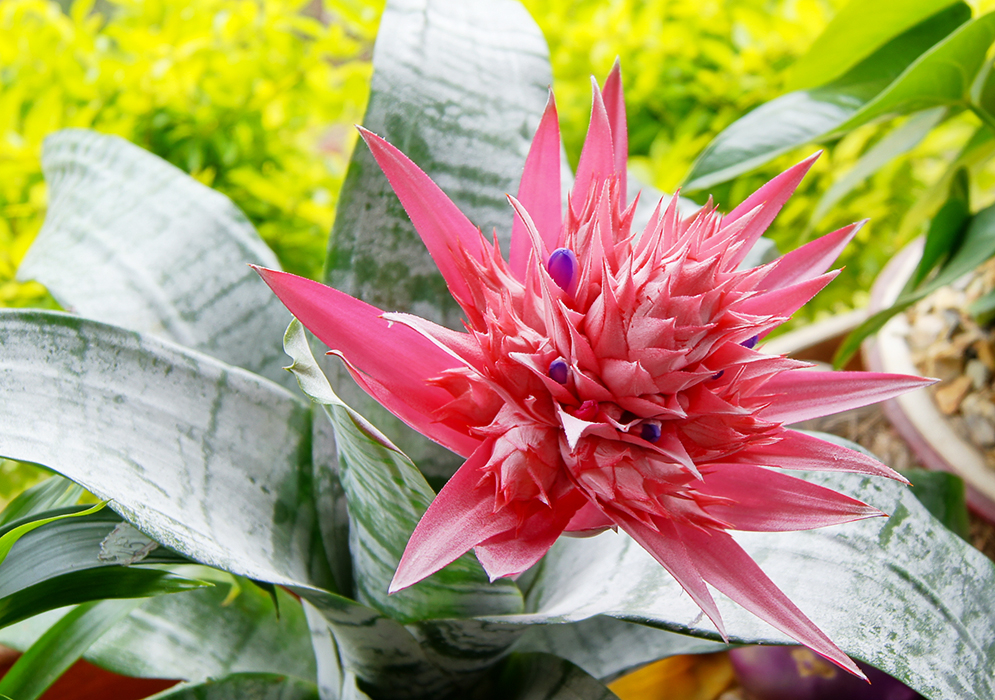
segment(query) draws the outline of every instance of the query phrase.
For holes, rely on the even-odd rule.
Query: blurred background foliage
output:
[[[288,270],[318,278],[347,159],[356,140],[352,124],[361,121],[367,95],[371,52],[383,0],[200,0],[191,4],[154,0],[69,1],[3,0],[0,4],[0,305],[53,305],[39,286],[12,281],[18,262],[42,223],[46,196],[40,168],[40,144],[47,133],[73,125],[127,137],[231,197],[260,230]],[[628,105],[632,164],[641,179],[667,192],[677,189],[705,144],[737,118],[784,92],[793,65],[847,0],[524,0],[548,39],[568,155],[578,157],[590,108],[590,75],[605,76],[616,56],[621,56]],[[881,169],[836,205],[821,221],[809,220],[820,196],[901,119],[863,127],[832,143],[774,225],[771,236],[787,251],[819,234],[865,217],[872,220],[843,256],[844,274],[800,313],[795,325],[861,305],[877,272],[894,251],[921,231],[903,223],[910,208],[941,174],[977,121],[968,113],[936,130],[910,154]],[[757,171],[704,192],[685,192],[701,202],[709,193],[728,210],[762,183],[812,150],[808,148],[781,157]]]
[[[143,146],[233,199],[254,223],[288,269],[309,276],[319,275],[338,193],[356,135],[351,126],[362,119],[371,71],[369,59],[383,0],[333,0],[317,5],[287,0],[201,0],[192,4],[155,0],[76,1],[62,5],[42,0],[0,1],[0,302],[11,307],[45,303],[42,289],[12,282],[18,263],[43,222],[46,197],[39,161],[44,136],[64,127],[82,127],[119,135]]]
[[[289,271],[319,279],[339,191],[367,98],[372,46],[384,0],[202,0],[185,4],[161,0],[0,0],[0,306],[54,306],[41,286],[14,282],[16,267],[41,225],[47,199],[39,162],[44,136],[64,127],[83,127],[120,135],[148,149],[230,197],[248,215]],[[616,56],[621,57],[629,116],[631,164],[642,180],[670,193],[680,185],[698,154],[718,133],[745,113],[787,91],[794,62],[806,52],[845,0],[523,0],[549,41],[558,104],[569,157],[576,163],[590,111],[590,75],[604,78]],[[863,305],[873,278],[893,253],[922,230],[908,213],[943,173],[979,121],[967,111],[936,129],[910,153],[889,163],[844,197],[822,220],[811,220],[818,200],[874,145],[904,121],[895,119],[861,127],[824,146],[826,151],[771,229],[782,252],[857,219],[872,219],[840,260],[847,267],[839,279],[800,312],[795,325]],[[769,178],[812,152],[809,147],[780,157],[756,171],[715,187],[710,194],[728,211]],[[0,479],[16,491],[17,470],[3,466]],[[972,197],[982,205],[991,201],[990,187]],[[981,173],[976,182],[992,184],[994,175]],[[702,203],[709,193],[684,192]]]

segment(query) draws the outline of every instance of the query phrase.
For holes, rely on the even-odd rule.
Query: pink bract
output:
[[[811,371],[803,362],[759,352],[753,346],[835,277],[827,269],[860,225],[837,230],[769,264],[740,271],[740,264],[813,163],[814,156],[779,175],[724,217],[710,203],[688,219],[678,215],[676,197],[660,205],[640,235],[630,231],[635,205],[625,199],[626,129],[620,73],[617,64],[600,92],[595,84],[591,122],[566,212],[560,209],[560,130],[551,96],[528,155],[517,198],[508,197],[516,213],[508,261],[429,178],[396,148],[366,130],[361,132],[465,314],[466,332],[453,331],[413,315],[385,312],[316,282],[270,270],[258,271],[296,317],[342,358],[362,387],[410,426],[468,459],[430,506],[411,537],[397,570],[390,591],[412,586],[472,548],[491,579],[518,574],[535,564],[562,533],[622,528],[669,571],[724,635],[723,623],[707,583],[774,626],[858,676],[857,666],[779,590],[727,532],[731,530],[778,531],[814,528],[879,515],[880,511],[844,495],[774,470],[809,469],[856,472],[905,480],[875,459],[783,427],[787,424],[876,402],[928,383],[922,378],[869,373]]]

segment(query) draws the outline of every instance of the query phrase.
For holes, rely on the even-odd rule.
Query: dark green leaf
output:
[[[311,416],[309,407],[277,385],[203,355],[146,336],[64,314],[7,310],[0,312],[0,341],[5,349],[0,359],[0,454],[49,466],[113,503],[113,507],[153,539],[200,562],[271,583],[311,586],[332,585],[316,522],[311,479]]]
[[[942,267],[936,276],[920,289],[929,293],[956,280],[977,267],[981,263],[995,255],[995,204],[982,210],[973,216],[968,224],[961,243]]]
[[[209,584],[175,575],[166,571],[136,567],[105,566],[77,571],[48,578],[34,585],[20,589],[16,592],[0,599],[0,628],[49,610],[96,600],[149,597],[198,589]]]
[[[46,138],[42,162],[49,191],[48,209],[44,225],[18,270],[19,280],[35,279],[46,285],[62,306],[88,317],[172,340],[280,382],[290,383],[280,369],[279,338],[290,316],[246,263],[278,267],[278,261],[242,213],[224,196],[203,185],[160,158],[120,138],[81,130],[65,130]]]
[[[73,482],[60,476],[56,475],[22,492],[7,505],[0,514],[0,528],[14,521],[48,510],[73,505],[78,501],[84,490]]]
[[[102,544],[122,523],[119,516],[109,509],[83,516],[80,505],[46,512],[52,514],[76,513],[79,517],[58,520],[43,528],[30,531],[16,543],[0,570],[0,600],[17,592],[51,578],[93,568],[112,566],[116,563],[103,557]],[[151,552],[143,559],[143,563],[182,563],[186,560],[167,549],[159,548]],[[5,527],[9,530],[18,526],[19,520]]]
[[[15,526],[6,528],[4,533],[0,538],[0,565],[4,561],[15,543],[28,533],[38,528],[51,523],[68,518],[83,517],[97,512],[105,506],[107,502],[103,502],[89,508],[84,507],[67,512],[49,515],[46,517],[30,518],[14,521]]]
[[[77,660],[103,634],[141,604],[141,600],[101,600],[81,605],[63,617],[26,650],[0,681],[0,695],[21,700],[35,700]]]
[[[314,684],[297,679],[275,674],[254,673],[232,674],[226,677],[192,685],[181,685],[153,696],[148,700],[319,700],[318,690]]]
[[[931,514],[945,526],[966,541],[969,535],[969,520],[965,497],[965,487],[963,479],[953,474],[937,471],[916,470],[903,473],[912,483],[912,492]]]
[[[963,25],[944,40],[924,54],[897,79],[841,127],[840,131],[849,130],[883,116],[910,113],[940,105],[968,107],[971,101],[970,93],[973,84],[984,65],[985,57],[995,38],[995,13],[989,13]]]
[[[732,124],[713,140],[695,162],[686,180],[685,190],[702,190],[747,172],[794,148],[840,131],[846,125],[847,130],[872,119],[863,117],[866,108],[898,84],[913,86],[925,81],[918,66],[935,51],[952,40],[960,47],[959,36],[969,24],[958,29],[971,15],[963,3],[956,3],[891,40],[835,81],[819,88],[792,92],[763,105]],[[907,109],[907,114],[947,102],[934,102]],[[906,82],[914,71],[914,83]]]
[[[818,625],[848,653],[890,673],[929,698],[995,698],[995,682],[988,671],[995,663],[995,564],[933,519],[908,489],[895,482],[847,474],[820,474],[807,477],[818,483],[844,492],[891,514],[887,520],[874,519],[818,530],[788,533],[737,533],[737,538],[771,578]],[[600,613],[715,639],[719,637],[675,581],[640,547],[623,535],[605,534],[589,539],[561,539],[548,554],[527,599],[532,615],[520,621],[551,622],[579,621]],[[788,639],[723,597],[717,601],[732,642],[786,643]]]
[[[465,1],[461,0],[391,0],[384,9],[373,57],[374,74],[364,126],[397,146],[423,169],[488,237],[495,228],[507,252],[513,213],[504,195],[516,192],[529,144],[542,112],[552,78],[545,41],[539,28],[519,2],[512,0]],[[380,308],[392,311],[408,311],[460,329],[461,313],[427,251],[367,148],[361,142],[354,151],[342,191],[326,262],[326,282]],[[359,389],[336,360],[325,369],[342,398],[386,433],[438,487],[451,475],[462,460],[408,428]]]
[[[926,235],[922,257],[916,269],[905,288],[906,293],[916,290],[938,266],[950,259],[963,243],[967,224],[971,217],[969,195],[969,176],[966,168],[961,168],[955,175],[950,187],[947,201],[934,218]]]
[[[790,69],[788,89],[793,90],[815,87],[829,82],[845,73],[890,40],[951,5],[963,5],[956,0],[877,0],[872,3],[851,2],[844,5],[806,52]]]
[[[411,533],[435,495],[417,468],[378,431],[337,397],[313,358],[302,325],[295,319],[287,330],[283,346],[293,362],[290,368],[306,394],[323,406],[335,429],[341,482],[348,498],[350,523],[350,538],[357,599],[403,622],[432,618],[458,618],[521,612],[523,604],[519,590],[510,579],[489,584],[486,574],[473,556],[468,554],[418,585],[390,596],[387,590]]]
[[[149,678],[174,678],[197,682],[234,673],[252,671],[285,674],[306,680],[315,680],[315,663],[301,604],[289,594],[278,588],[276,593],[280,600],[281,617],[277,619],[268,595],[245,580],[205,567],[187,567],[180,570],[184,575],[216,583],[211,587],[188,592],[180,596],[160,596],[143,601],[137,609],[105,633],[83,656],[87,661],[122,675]],[[47,615],[29,619],[0,631],[0,644],[21,650],[30,646],[65,613],[58,611]]]
[[[500,672],[485,681],[473,696],[474,700],[617,700],[617,696],[601,683],[567,660],[545,653],[523,653],[510,656],[501,667]]]

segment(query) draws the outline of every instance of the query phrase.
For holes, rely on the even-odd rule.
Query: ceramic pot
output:
[[[883,408],[888,419],[913,450],[923,466],[930,469],[948,471],[963,478],[967,487],[967,502],[970,509],[991,522],[995,522],[995,471],[988,467],[983,453],[972,444],[960,437],[936,406],[928,389],[921,389],[885,402]],[[865,341],[862,350],[867,370],[908,374],[920,374],[913,362],[908,340],[909,324],[903,313],[893,318],[874,336]],[[913,273],[922,254],[923,240],[918,238],[892,259],[879,276],[871,291],[870,312],[891,306]]]

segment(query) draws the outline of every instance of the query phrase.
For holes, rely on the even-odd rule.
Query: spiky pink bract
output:
[[[782,531],[820,527],[882,514],[857,500],[779,472],[774,468],[849,471],[902,479],[889,468],[861,454],[785,428],[783,423],[832,413],[881,400],[928,383],[921,378],[867,373],[811,373],[802,362],[758,352],[753,346],[836,276],[825,271],[856,231],[856,224],[826,236],[766,265],[740,271],[739,265],[811,166],[814,156],[778,176],[724,218],[709,204],[688,219],[678,215],[676,198],[659,206],[646,229],[637,235],[630,230],[635,207],[625,200],[625,113],[617,64],[601,93],[595,84],[591,123],[565,217],[559,203],[559,131],[552,96],[533,142],[517,199],[508,197],[516,213],[509,260],[473,226],[429,178],[393,146],[366,130],[361,131],[466,315],[466,334],[408,314],[383,312],[315,282],[266,269],[258,272],[298,318],[343,359],[362,387],[407,423],[468,459],[434,500],[411,537],[391,585],[391,592],[410,586],[472,549],[492,579],[520,573],[537,562],[563,532],[592,533],[612,527],[626,531],[664,566],[725,634],[708,583],[782,631],[859,676],[859,669],[771,581],[726,532],[732,530]]]

